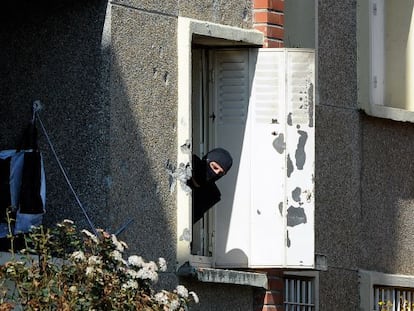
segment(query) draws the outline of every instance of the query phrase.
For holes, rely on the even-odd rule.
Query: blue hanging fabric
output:
[[[46,196],[46,189],[45,174],[42,155],[39,150],[37,140],[37,131],[35,123],[36,114],[33,110],[33,117],[23,136],[20,149],[6,150],[0,151],[0,238],[3,238],[10,234],[16,235],[20,233],[25,233],[29,232],[32,226],[38,226],[42,224],[43,216],[45,212]],[[9,221],[11,226],[11,233],[9,227]],[[9,216],[6,215],[9,211]]]

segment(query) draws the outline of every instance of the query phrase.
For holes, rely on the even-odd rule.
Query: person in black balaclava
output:
[[[221,200],[221,194],[215,182],[227,173],[231,168],[233,160],[229,152],[222,148],[216,148],[208,152],[202,159],[193,154],[193,170],[192,178],[188,181],[188,185],[192,189],[193,205],[193,224],[203,217],[204,213]]]

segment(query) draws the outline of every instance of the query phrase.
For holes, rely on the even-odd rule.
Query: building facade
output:
[[[411,260],[414,253],[412,209],[414,205],[413,168],[411,156],[414,127],[412,87],[413,1],[366,0],[350,1],[249,0],[235,1],[149,1],[123,0],[53,1],[4,3],[0,21],[0,83],[0,149],[10,149],[18,146],[34,100],[42,101],[41,119],[72,184],[95,226],[115,232],[127,225],[120,235],[133,251],[150,260],[164,256],[170,267],[161,277],[162,285],[170,288],[181,282],[199,294],[201,302],[193,310],[294,310],[299,305],[306,305],[307,310],[379,310],[379,302],[403,303],[410,300],[414,286],[414,270]],[[293,168],[274,166],[252,151],[244,162],[239,133],[248,133],[248,126],[235,117],[248,118],[246,105],[253,97],[262,58],[256,51],[283,48],[312,54],[298,76],[305,77],[306,90],[302,90],[307,114],[291,118],[281,110],[281,118],[272,118],[272,124],[296,125],[294,139],[277,140],[281,132],[269,132],[272,148],[285,160],[290,154],[277,151],[291,149]],[[223,142],[234,148],[239,169],[231,171],[244,173],[240,207],[249,199],[263,197],[257,184],[270,180],[279,185],[264,195],[286,189],[273,200],[290,197],[282,206],[265,207],[260,201],[239,209],[222,209],[205,216],[202,224],[191,224],[191,196],[182,183],[188,176],[187,165],[192,151],[203,155],[204,149]],[[81,228],[89,226],[66,183],[45,135],[39,129],[39,139],[44,158],[47,183],[47,204],[44,222],[49,225],[65,218],[73,219]],[[229,94],[240,99],[237,108],[213,105]],[[202,125],[225,117],[234,121],[235,127]],[[304,171],[300,184],[290,184],[286,174]],[[289,80],[290,66],[271,71],[284,74],[280,80]],[[274,180],[260,174],[277,170]],[[260,146],[253,131],[250,146]],[[290,63],[284,49],[280,64]],[[288,201],[299,204],[291,210]],[[269,91],[281,90],[272,84]],[[220,75],[232,71],[230,78]],[[281,220],[280,226],[271,223]]]

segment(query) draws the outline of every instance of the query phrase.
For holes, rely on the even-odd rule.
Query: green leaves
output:
[[[0,310],[12,310],[14,306],[20,306],[25,310],[187,310],[190,301],[198,302],[198,298],[194,292],[189,292],[184,286],[180,285],[172,291],[163,290],[157,293],[152,287],[158,280],[158,271],[166,271],[166,261],[162,258],[158,259],[158,264],[152,261],[146,262],[142,257],[135,255],[124,258],[125,252],[128,247],[125,242],[118,240],[116,236],[101,230],[97,230],[98,236],[86,230],[79,231],[71,220],[64,220],[53,228],[47,229],[43,227],[35,228],[26,237],[26,247],[21,254],[14,254],[11,261],[0,267]]]

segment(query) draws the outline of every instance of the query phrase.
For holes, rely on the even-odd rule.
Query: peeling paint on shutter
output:
[[[314,54],[300,50],[288,50],[287,56],[286,80],[288,81],[286,89],[286,113],[287,121],[286,126],[287,146],[286,150],[288,158],[292,161],[293,168],[289,177],[285,171],[286,185],[286,235],[288,239],[286,246],[286,266],[314,266],[314,260]]]
[[[253,80],[250,101],[250,114],[251,165],[252,175],[250,188],[252,193],[250,217],[251,241],[249,259],[249,266],[266,266],[284,262],[285,235],[284,233],[285,221],[279,207],[284,197],[284,185],[285,181],[281,173],[286,170],[285,159],[286,140],[284,115],[285,115],[284,95],[285,83],[285,62],[282,51],[277,53],[259,53],[255,50],[250,53],[255,56],[252,65],[255,70],[252,70]]]
[[[216,207],[216,218],[214,262],[217,267],[297,267],[312,268],[314,264],[314,96],[314,54],[312,50],[284,49],[252,49],[248,50],[216,51],[214,59],[214,92],[212,99],[218,112],[218,120],[214,125],[214,144],[229,150],[234,158],[234,166],[227,176],[218,182],[222,194],[222,200]]]

